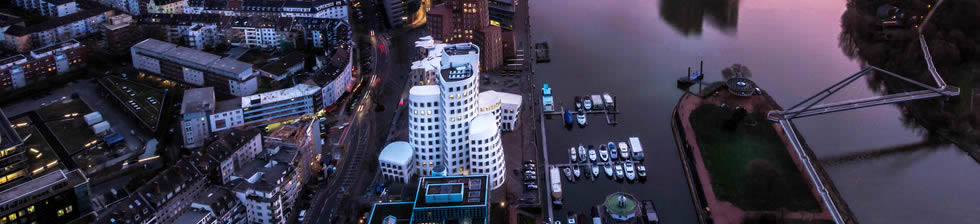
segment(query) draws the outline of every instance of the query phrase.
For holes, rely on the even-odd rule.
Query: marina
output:
[[[555,116],[561,116],[565,122],[565,126],[571,126],[575,123],[582,127],[586,126],[588,123],[587,115],[599,114],[604,115],[606,124],[611,125],[618,125],[616,117],[620,112],[616,102],[616,97],[609,93],[594,94],[574,97],[573,103],[574,107],[567,108],[560,103],[556,103],[550,83],[544,83],[542,89],[542,100],[543,114],[548,117]]]
[[[618,145],[612,142],[603,144],[599,144],[599,150],[593,145],[580,144],[568,149],[569,163],[551,163],[548,167],[556,173],[560,170],[564,173],[565,179],[571,183],[575,183],[580,180],[587,178],[593,181],[605,174],[606,177],[619,181],[626,180],[631,182],[640,180],[644,180],[647,174],[646,167],[642,162],[643,154],[643,148],[638,137],[629,137],[628,143],[622,142]],[[609,155],[620,155],[611,159]]]

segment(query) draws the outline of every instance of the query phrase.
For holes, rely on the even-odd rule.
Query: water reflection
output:
[[[848,0],[847,9],[842,16],[842,29],[839,39],[839,46],[848,57],[859,60],[863,64],[872,65],[901,74],[920,82],[935,85],[927,69],[915,30],[918,24],[930,8],[929,1],[903,1],[899,4],[889,5],[871,0]],[[980,52],[977,47],[980,37],[980,32],[975,31],[980,25],[980,14],[975,13],[980,7],[980,1],[948,1],[941,6],[926,28],[925,36],[932,56],[938,71],[949,85],[958,86],[966,90],[980,80],[972,78],[980,66]],[[953,141],[965,145],[975,146],[980,135],[976,130],[980,125],[980,110],[973,109],[975,98],[965,97],[952,97],[948,100],[923,100],[899,104],[904,125],[926,134],[927,141]],[[868,76],[868,87],[880,94],[889,94],[922,89],[887,75],[874,73]]]
[[[702,32],[704,19],[707,18],[709,22],[723,32],[729,34],[734,34],[736,30],[738,19],[738,12],[740,0],[660,0],[660,14],[664,21],[676,30],[686,36],[699,36]]]

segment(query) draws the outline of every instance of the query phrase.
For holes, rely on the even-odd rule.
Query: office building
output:
[[[177,45],[153,39],[147,39],[131,47],[133,66],[144,74],[159,76],[189,84],[193,86],[211,86],[219,93],[235,96],[243,96],[253,94],[257,89],[257,80],[251,64],[239,61],[231,58],[223,57],[189,48],[177,46]]]
[[[427,14],[427,29],[434,39],[447,43],[475,43],[481,50],[479,71],[490,71],[498,69],[503,63],[501,32],[500,27],[490,25],[488,5],[488,0],[448,0],[444,3],[433,7]]]
[[[388,180],[400,183],[408,183],[414,175],[416,170],[413,163],[414,152],[410,144],[403,141],[399,141],[388,144],[379,155],[379,169],[386,180]]]
[[[203,146],[211,133],[209,126],[208,117],[214,113],[215,103],[215,99],[214,92],[212,87],[199,88],[186,90],[185,89],[181,107],[181,114],[182,118],[181,125],[181,129],[185,148],[194,148]]]
[[[487,114],[493,116],[498,124],[501,131],[512,131],[516,128],[517,120],[519,114],[522,101],[522,97],[517,94],[508,93],[493,91],[480,92],[479,99],[480,114]]]
[[[243,97],[241,99],[242,110],[245,126],[263,125],[296,118],[303,115],[310,115],[314,114],[319,103],[317,99],[320,97],[321,91],[320,87],[300,83],[290,88],[272,91]]]
[[[516,8],[519,1],[515,0],[488,0],[489,18],[490,25],[497,26],[505,30],[512,31],[514,24],[514,17]]]
[[[57,169],[27,181],[0,191],[0,216],[0,222],[13,223],[69,223],[91,218],[94,214],[89,193],[89,181],[81,171],[77,169],[69,171]]]
[[[37,49],[32,51],[28,54],[20,54],[0,59],[0,92],[12,90],[25,87],[55,76],[79,69],[87,62],[87,49],[77,41],[73,40],[68,41]]]
[[[461,223],[484,224],[489,223],[489,190],[488,177],[484,175],[469,175],[467,176],[440,176],[422,177],[418,185],[414,201],[381,203],[376,203],[373,207],[366,223],[374,224],[409,223],[413,224],[428,223]]]
[[[421,0],[382,0],[381,2],[387,19],[387,23],[394,28],[402,27],[405,23],[409,22],[411,6],[419,6]]]
[[[480,48],[471,43],[453,44],[434,43],[431,38],[424,38],[416,45],[425,47],[428,55],[421,60],[413,63],[413,68],[424,74],[434,74],[435,85],[416,85],[409,90],[409,143],[415,152],[415,165],[420,175],[431,175],[434,167],[442,165],[446,167],[446,172],[451,175],[470,174],[485,174],[490,176],[490,184],[494,190],[504,183],[503,173],[506,169],[503,162],[503,154],[499,133],[501,129],[504,115],[504,98],[509,103],[514,100],[515,95],[506,95],[495,92],[479,93],[479,60]],[[517,110],[513,110],[511,118],[516,119]],[[488,99],[480,99],[485,93]],[[520,102],[520,96],[516,96],[516,100]]]

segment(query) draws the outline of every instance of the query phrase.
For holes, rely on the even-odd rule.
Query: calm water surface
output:
[[[663,0],[659,1],[639,0],[595,1],[579,0],[534,0],[529,2],[534,42],[550,41],[552,63],[536,65],[536,83],[550,83],[558,100],[568,105],[576,95],[610,92],[617,96],[621,106],[620,125],[614,127],[603,124],[600,116],[589,116],[591,126],[564,130],[558,118],[547,122],[551,162],[567,162],[567,148],[580,144],[598,144],[610,141],[625,141],[627,136],[640,136],[647,153],[648,181],[642,184],[620,184],[602,178],[594,183],[564,183],[565,196],[576,199],[554,214],[562,218],[569,210],[587,214],[590,207],[612,192],[623,191],[634,193],[641,199],[654,200],[665,223],[695,223],[694,212],[670,129],[670,114],[681,93],[674,88],[676,78],[686,73],[687,67],[696,67],[699,60],[704,60],[708,80],[720,80],[720,69],[735,63],[745,64],[753,71],[753,79],[786,108],[859,70],[861,64],[844,56],[838,45],[841,15],[845,9],[845,1],[819,0]],[[979,223],[980,216],[980,166],[953,146],[946,146],[834,164],[824,166],[861,223]],[[899,110],[893,106],[876,107],[794,120],[818,158],[827,158],[915,143],[922,139],[919,134],[901,123]],[[828,100],[840,100],[874,95],[862,79]]]

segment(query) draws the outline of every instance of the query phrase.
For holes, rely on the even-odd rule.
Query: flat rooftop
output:
[[[2,150],[20,145],[24,142],[11,124],[4,112],[0,109],[0,150]]]
[[[115,76],[107,76],[97,79],[97,82],[115,97],[123,107],[127,108],[127,112],[138,117],[142,125],[152,130],[156,130],[158,125],[159,118],[161,114],[166,95],[164,91],[145,84]]]
[[[209,112],[213,110],[215,106],[215,96],[213,87],[205,87],[203,88],[197,88],[185,90],[182,101],[181,114],[204,112]]]
[[[217,73],[226,73],[221,75],[223,75],[240,80],[248,79],[252,74],[245,72],[252,68],[252,64],[246,63],[232,58],[220,56],[190,48],[183,47],[170,43],[154,39],[147,39],[136,44],[131,48],[152,52],[161,56],[183,61],[187,63],[191,63]]]
[[[242,107],[245,108],[256,106],[260,106],[265,104],[289,100],[312,95],[319,93],[320,87],[300,83],[290,88],[272,91],[248,96],[242,97],[241,102]]]
[[[3,206],[16,200],[23,197],[28,197],[49,192],[48,190],[53,185],[60,183],[64,183],[68,186],[74,187],[74,186],[88,181],[86,177],[78,170],[67,172],[60,170],[55,171],[23,183],[0,192],[0,206]]]
[[[467,206],[486,206],[488,202],[489,190],[489,180],[487,175],[471,175],[469,176],[424,177],[420,181],[420,186],[416,194],[415,209],[442,207]],[[453,201],[443,202],[442,200],[428,201],[426,195],[435,193],[429,186],[451,186],[446,184],[453,184],[457,185],[461,184],[462,194],[462,201]],[[437,187],[441,190],[444,187]]]
[[[411,223],[414,203],[412,202],[396,202],[392,203],[376,203],[373,207],[367,224],[385,224],[385,218],[390,216],[394,218],[396,224],[407,224]]]

